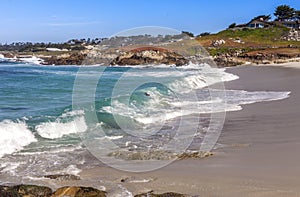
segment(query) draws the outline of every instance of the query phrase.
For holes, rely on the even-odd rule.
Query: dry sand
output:
[[[145,173],[130,173],[118,171],[107,167],[101,167],[82,172],[81,177],[86,178],[91,177],[119,182],[121,185],[127,188],[134,194],[152,190],[156,193],[160,193],[170,191],[193,195],[217,197],[217,196],[232,197],[248,196],[255,197],[265,196],[276,197],[293,197],[300,196],[300,156],[299,152],[300,148],[300,70],[292,68],[272,67],[243,66],[229,69],[226,71],[239,75],[240,79],[235,81],[226,83],[227,89],[237,89],[253,91],[291,91],[291,96],[287,99],[278,101],[257,103],[243,106],[243,110],[235,112],[227,113],[226,120],[222,134],[218,142],[227,146],[217,150],[215,156],[200,160],[192,159],[177,161],[168,166],[153,172]],[[153,180],[147,183],[130,183],[130,180],[137,179],[139,180],[153,178]],[[121,183],[121,178],[128,178],[128,181]]]

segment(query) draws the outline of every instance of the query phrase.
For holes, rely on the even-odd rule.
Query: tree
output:
[[[233,24],[229,25],[228,29],[229,27],[229,29],[234,28],[236,27],[236,23],[231,23]]]
[[[275,19],[279,21],[291,20],[295,14],[295,9],[290,7],[291,6],[285,5],[280,5],[282,6],[278,6],[275,11],[274,15],[278,18]]]
[[[210,33],[208,32],[204,32],[200,34],[196,37],[201,37],[210,35]]]
[[[271,19],[271,15],[260,15],[258,16],[253,18],[252,20],[258,20],[269,21]]]
[[[296,20],[300,20],[300,10],[296,10],[298,11],[295,11],[294,18]]]
[[[194,37],[194,34],[190,32],[186,31],[182,31],[182,34],[185,34],[191,37]]]
[[[90,44],[91,43],[91,39],[89,37],[87,40],[87,44]]]

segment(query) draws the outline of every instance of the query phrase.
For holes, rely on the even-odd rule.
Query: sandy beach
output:
[[[151,1],[68,1],[44,0],[38,1],[2,1],[0,45],[0,197],[146,197],[300,197],[300,96],[300,0],[244,1],[210,1],[180,0],[171,2],[155,0]]]
[[[158,170],[146,173],[130,173],[118,171],[107,167],[100,167],[80,173],[83,179],[96,178],[110,180],[127,188],[134,194],[155,190],[154,193],[175,192],[191,195],[208,196],[248,196],[293,197],[300,196],[299,182],[300,178],[300,159],[298,152],[300,145],[300,120],[300,93],[299,82],[300,70],[296,68],[264,66],[260,67],[254,66],[243,66],[227,69],[228,72],[239,75],[240,79],[225,84],[227,88],[254,91],[291,91],[290,98],[278,101],[257,103],[243,106],[243,110],[227,113],[224,127],[219,142],[225,146],[217,150],[214,156],[201,160],[192,159],[177,161],[168,166]],[[129,181],[122,183],[121,178]],[[141,180],[139,183],[130,180]],[[142,183],[144,179],[151,181]],[[108,193],[110,188],[106,186]]]

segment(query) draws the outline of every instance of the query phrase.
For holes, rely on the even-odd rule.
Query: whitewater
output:
[[[159,66],[135,67],[111,67],[101,68],[102,72],[99,77],[99,67],[92,66],[82,70],[81,66],[42,66],[34,64],[2,61],[0,65],[0,169],[1,173],[0,178],[1,183],[17,181],[19,177],[39,178],[44,175],[56,173],[65,173],[78,174],[82,169],[98,165],[98,161],[88,155],[87,146],[83,143],[82,138],[87,132],[95,139],[111,141],[123,150],[132,151],[158,150],[174,137],[174,132],[180,123],[180,118],[187,116],[197,117],[201,115],[200,121],[190,122],[196,125],[200,124],[201,131],[195,131],[200,140],[208,125],[210,114],[231,111],[242,110],[242,105],[260,102],[279,100],[289,97],[290,92],[282,92],[231,90],[227,90],[221,85],[215,87],[214,85],[238,79],[238,76],[228,73],[225,69],[213,68],[205,64],[197,65],[193,64],[180,68],[170,67],[163,65]],[[85,102],[85,93],[83,96],[83,109],[75,109],[72,105],[74,82],[79,76],[88,82],[95,79],[99,79],[96,89],[94,103]],[[97,115],[97,123],[92,129],[87,115],[92,112]],[[197,140],[191,145],[191,149],[196,149],[201,143]],[[83,93],[89,89],[88,85],[81,90]],[[11,175],[15,175],[15,180],[11,180]]]

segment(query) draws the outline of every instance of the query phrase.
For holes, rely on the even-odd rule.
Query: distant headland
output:
[[[245,24],[239,24],[233,23],[225,30],[213,34],[206,32],[200,34],[196,36],[193,33],[185,31],[178,35],[159,35],[155,37],[148,35],[141,35],[137,36],[87,39],[72,39],[63,43],[40,43],[20,42],[8,44],[0,44],[0,61],[25,62],[49,65],[127,65],[162,64],[182,66],[190,62],[203,62],[203,57],[207,60],[207,56],[214,60],[218,66],[233,66],[248,63],[261,64],[282,63],[292,61],[300,61],[300,11],[287,5],[281,5],[276,8],[274,14],[275,20],[271,21],[271,15],[261,15],[255,17]],[[207,50],[209,54],[204,54],[203,49]],[[195,42],[199,45],[195,47]],[[143,49],[142,51],[133,49]]]

